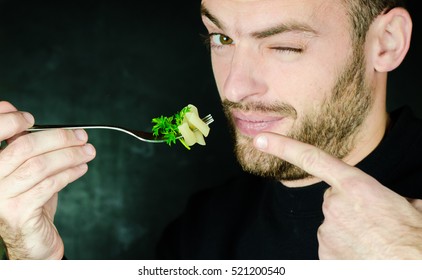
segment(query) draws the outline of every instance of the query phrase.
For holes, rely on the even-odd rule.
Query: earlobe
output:
[[[412,29],[412,21],[408,12],[402,8],[395,8],[381,15],[375,21],[376,34],[374,60],[374,66],[376,71],[381,72],[388,72],[393,70],[401,64],[409,49]]]

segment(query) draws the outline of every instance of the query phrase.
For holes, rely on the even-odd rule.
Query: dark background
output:
[[[153,259],[154,247],[165,225],[182,211],[186,201],[191,193],[220,183],[239,169],[233,157],[231,144],[212,75],[208,52],[199,35],[204,32],[199,15],[200,1],[36,1],[2,0],[0,4],[0,100],[8,100],[20,109],[32,112],[38,123],[101,123],[150,130],[152,118],[161,115],[171,115],[189,103],[196,105],[202,115],[211,113],[215,119],[206,147],[194,146],[190,152],[180,145],[173,146],[145,144],[117,131],[89,130],[90,140],[97,148],[97,158],[91,163],[89,173],[61,192],[55,223],[64,239],[67,257],[71,259]],[[389,86],[388,107],[393,109],[405,104],[412,106],[418,115],[422,117],[422,97],[416,83],[420,59],[421,44],[415,38],[410,53],[400,68],[391,73]],[[414,19],[414,36],[420,38],[420,21],[413,13]],[[416,1],[411,1],[409,7],[412,13]]]

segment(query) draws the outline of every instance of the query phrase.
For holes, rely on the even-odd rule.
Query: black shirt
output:
[[[317,230],[323,220],[322,205],[324,192],[329,186],[324,182],[301,188],[289,188],[277,182],[245,174],[238,178],[234,178],[222,186],[199,192],[190,199],[185,212],[167,228],[158,247],[158,259],[304,259],[309,260],[318,258]],[[381,183],[403,196],[422,199],[422,121],[415,118],[407,106],[390,114],[391,124],[386,136],[372,153],[356,166],[376,179]]]

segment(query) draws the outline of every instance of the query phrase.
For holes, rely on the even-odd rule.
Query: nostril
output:
[[[266,93],[267,92],[267,88],[263,80],[261,80],[257,77],[249,73],[239,73],[233,74],[233,71],[227,78],[224,85],[223,92],[224,97],[230,101],[237,103],[242,101],[251,97],[256,97]]]

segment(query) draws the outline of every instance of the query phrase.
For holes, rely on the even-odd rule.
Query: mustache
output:
[[[254,112],[270,113],[274,113],[290,117],[296,120],[297,116],[297,112],[295,108],[289,104],[282,102],[278,102],[270,104],[266,104],[262,102],[246,103],[238,103],[230,101],[226,99],[222,101],[223,110],[227,115],[232,109],[236,109],[245,112],[253,111]]]

